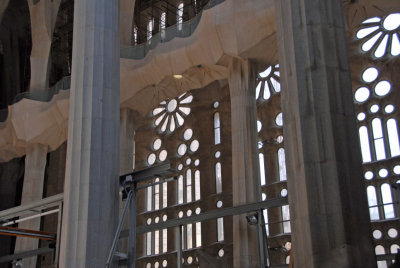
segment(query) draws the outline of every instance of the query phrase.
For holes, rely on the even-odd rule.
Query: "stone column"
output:
[[[22,194],[21,205],[28,204],[34,201],[41,200],[43,195],[43,187],[45,171],[47,151],[48,150],[47,146],[37,144],[28,149],[25,160],[25,170]],[[27,238],[23,237],[17,237],[15,248],[15,253],[17,253],[37,249],[39,243],[38,239]],[[18,224],[18,228],[33,230],[40,230],[40,218],[35,218]],[[23,259],[23,267],[30,268],[36,268],[37,256],[32,257]]]
[[[248,61],[233,58],[229,70],[229,83],[231,98],[232,128],[232,176],[233,204],[234,206],[261,200],[261,191],[258,156],[257,149],[257,119],[255,93],[256,84],[255,86],[256,73],[251,63]],[[246,215],[233,216],[233,261],[234,267],[259,267],[259,263],[257,237],[257,231],[256,226],[251,226],[247,224]]]
[[[34,1],[28,0],[31,20],[32,40],[32,49],[30,58],[31,66],[31,72],[30,91],[38,91],[45,90],[48,85],[48,77],[49,61],[52,37],[61,0],[48,0]]]
[[[60,268],[104,267],[109,253],[118,222],[119,156],[120,89],[119,84],[119,0],[75,0],[74,23],[72,73],[66,168],[66,176],[64,190],[64,207],[61,243]]]
[[[123,108],[120,112],[120,175],[126,174],[132,172],[134,168],[134,148],[135,144],[134,139],[135,132],[134,125],[134,115],[133,111],[127,108]],[[128,248],[128,237],[124,237],[120,239],[118,251],[126,253]],[[120,219],[122,214],[125,201],[122,201],[122,194],[121,192],[120,197],[119,209]],[[123,230],[129,229],[129,209],[123,225]]]
[[[342,1],[330,0],[276,0],[276,8],[278,40],[282,88],[282,107],[284,119],[284,132],[288,179],[289,200],[292,220],[292,236],[294,255],[294,266],[299,267],[376,267],[376,263],[370,228],[366,193],[362,175],[360,148],[356,128],[348,61]]]

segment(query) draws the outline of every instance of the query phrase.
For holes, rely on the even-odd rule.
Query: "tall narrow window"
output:
[[[177,14],[177,18],[178,30],[182,30],[183,16],[184,4],[182,3],[181,2],[178,6]]]
[[[150,40],[152,37],[153,28],[154,26],[154,21],[152,17],[148,22],[147,27],[147,40]]]
[[[159,248],[160,250],[160,245],[159,243],[160,239],[159,234],[159,230],[156,230],[154,233],[154,241],[155,239],[154,248],[154,254],[156,254],[156,255],[160,253]]]
[[[395,119],[392,118],[387,121],[387,129],[389,141],[390,150],[391,154],[392,157],[400,155],[400,148],[399,141],[397,124]]]
[[[220,116],[219,112],[216,112],[214,115],[214,144],[219,144],[221,143],[220,132]]]
[[[372,126],[373,134],[375,149],[376,156],[376,160],[381,160],[386,158],[385,148],[384,143],[381,119],[377,118],[376,118],[372,120]]]
[[[379,220],[380,216],[379,218],[378,204],[376,195],[376,191],[374,186],[368,186],[367,189],[367,193],[368,201],[370,216],[371,220]]]
[[[182,204],[183,202],[183,177],[181,174],[178,178],[178,204]]]
[[[168,204],[167,203],[168,200],[167,199],[168,192],[167,189],[167,182],[166,182],[162,184],[163,191],[162,196],[163,200],[162,202],[162,206],[163,208],[167,207]]]
[[[290,233],[291,231],[290,221],[290,217],[289,206],[287,205],[283,206],[282,207],[282,211],[283,229],[284,233]]]
[[[163,229],[162,232],[162,251],[163,253],[167,252],[167,244],[168,246],[167,239],[167,229]]]
[[[154,187],[154,210],[158,210],[159,209],[160,199],[160,194],[159,187],[160,189],[160,184],[156,184]],[[158,178],[154,181],[157,183],[159,182],[159,178]]]
[[[280,181],[287,181],[286,170],[285,152],[283,148],[280,148],[278,151],[278,155],[279,173]]]
[[[193,248],[193,237],[192,228],[192,224],[187,224],[187,249]]]
[[[196,171],[195,172],[195,201],[200,200],[200,171],[198,170]]]
[[[259,164],[261,185],[265,185],[266,184],[265,169],[264,158],[264,154],[260,153],[259,154]]]
[[[371,156],[369,140],[368,130],[366,126],[363,126],[359,128],[359,134],[361,149],[363,162],[365,163],[367,162],[371,162]]]
[[[197,222],[196,225],[196,247],[201,247],[202,243],[201,238],[201,222]]]
[[[151,187],[147,187],[147,202],[146,200],[147,206],[147,211],[152,211],[152,187],[150,186]]]
[[[160,27],[161,39],[164,39],[165,37],[166,20],[166,12],[162,12],[161,14],[160,21]]]
[[[218,242],[225,240],[224,239],[224,233],[223,218],[218,218],[217,221],[217,226]]]
[[[265,228],[267,236],[269,236],[269,232],[268,217],[268,210],[266,209],[263,210],[263,215],[265,223]]]
[[[146,253],[147,255],[151,255],[152,253],[152,233],[150,232],[149,231],[146,235]]]
[[[138,40],[138,29],[136,25],[135,24],[133,31],[133,40],[135,45],[137,44]]]
[[[382,199],[385,217],[386,219],[393,218],[395,217],[391,189],[389,184],[385,183],[383,185],[382,183],[381,189]]]
[[[222,180],[221,163],[219,162],[217,162],[215,166],[215,171],[216,187],[216,193],[221,193],[222,191]]]
[[[186,172],[186,188],[187,192],[186,197],[186,201],[187,203],[192,202],[192,174],[191,169],[188,169]]]

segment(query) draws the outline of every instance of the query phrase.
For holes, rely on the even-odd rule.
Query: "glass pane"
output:
[[[181,174],[178,178],[178,204],[182,204],[183,202],[183,177]]]
[[[151,211],[152,209],[152,188],[151,186],[147,188],[147,211]]]
[[[192,224],[188,224],[187,227],[187,249],[193,248],[192,230]]]
[[[192,186],[191,188],[192,182],[191,173],[191,169],[188,169],[186,172],[186,187],[187,185],[186,194],[186,201],[188,202],[192,202]]]
[[[218,218],[217,221],[217,228],[218,238],[218,242],[223,241],[224,239],[224,233],[223,218]]]
[[[283,224],[283,229],[284,233],[289,233],[291,232],[290,219],[290,215],[289,206],[287,205],[283,206],[282,207],[282,220],[284,221]]]
[[[400,155],[400,149],[398,133],[397,124],[395,119],[389,119],[387,122],[387,127],[389,142],[391,155],[392,157]]]
[[[155,238],[155,247],[154,252],[155,254],[159,254],[159,245],[160,247],[159,242],[159,231],[157,231],[159,230],[155,231],[154,240]]]
[[[368,130],[366,126],[362,126],[361,128],[360,126],[359,133],[360,143],[363,161],[364,163],[367,162],[371,162],[371,154],[370,150],[369,139]]]
[[[201,238],[201,222],[197,222],[196,225],[196,247],[201,247],[202,243]]]
[[[392,195],[391,190],[389,184],[386,183],[381,186],[381,188],[382,200],[383,204],[389,204],[384,206],[384,211],[385,217],[386,219],[395,217],[394,212],[394,208],[392,204],[390,203],[394,202],[392,200]]]
[[[163,184],[163,202],[162,206],[163,208],[167,207],[167,197],[168,193],[167,188],[167,183],[163,183],[162,186]]]
[[[279,169],[279,173],[280,181],[285,181],[287,180],[286,171],[285,152],[283,148],[282,149],[281,147],[278,151],[278,157]]]
[[[167,233],[167,229],[164,229],[162,230],[163,234],[163,253],[167,252],[167,244],[168,246],[167,240],[168,242],[167,237],[168,237]]]
[[[152,252],[151,251],[152,246],[151,243],[152,233],[150,232],[148,232],[146,238],[146,253],[147,255],[151,255]]]
[[[218,161],[218,164],[217,162],[215,166],[216,186],[216,193],[221,193],[222,191],[222,178],[221,169],[221,165]]]
[[[200,200],[200,172],[198,169],[195,173],[195,200]]]
[[[264,154],[260,153],[259,154],[259,161],[260,177],[261,185],[265,185],[266,184],[265,169],[264,158]]]

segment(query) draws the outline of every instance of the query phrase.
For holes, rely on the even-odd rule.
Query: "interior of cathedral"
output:
[[[400,249],[400,74],[400,2],[396,0],[375,1],[371,0],[62,0],[2,0],[0,4],[0,268],[21,267],[138,267],[149,268],[172,267],[297,267],[390,267]]]

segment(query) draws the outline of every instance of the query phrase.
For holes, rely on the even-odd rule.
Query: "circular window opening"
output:
[[[163,215],[163,221],[166,221],[168,217],[166,216],[168,215]]]
[[[190,264],[193,262],[193,259],[190,255],[187,259],[187,263]]]
[[[195,211],[196,214],[200,214],[201,210],[200,206],[199,208],[198,206]]]
[[[387,114],[389,114],[393,112],[395,108],[394,105],[390,104],[388,105],[386,105],[384,109]]]
[[[379,111],[379,106],[376,104],[375,104],[370,107],[370,111],[371,113],[375,113]]]
[[[365,179],[370,180],[374,177],[374,175],[372,171],[366,171],[364,175]]]
[[[164,266],[162,267],[167,267],[168,262],[166,261],[168,260],[163,260],[162,265]]]
[[[156,150],[160,149],[161,147],[162,142],[161,139],[156,139],[153,144],[153,149]]]
[[[284,139],[283,136],[278,136],[276,139],[277,143],[279,143],[279,144],[283,142]]]
[[[178,216],[180,218],[184,217],[183,216],[183,212],[181,211],[179,211]]]
[[[162,150],[159,155],[159,160],[161,161],[165,161],[167,157],[167,151],[166,150]]]
[[[156,222],[154,223],[158,223],[159,221],[159,217],[156,217],[154,221]]]
[[[222,207],[223,203],[220,199],[218,202],[217,200],[217,207],[220,208]]]
[[[282,189],[281,191],[281,195],[282,197],[286,197],[288,192],[287,193],[287,189]]]
[[[386,169],[380,169],[378,173],[381,178],[384,178],[388,176],[388,170]]]
[[[393,172],[398,175],[400,174],[400,165],[396,165],[395,167],[394,165]]]
[[[150,225],[152,221],[152,219],[150,218],[147,219],[147,224]]]
[[[266,200],[266,196],[267,197],[265,193],[262,193],[262,199],[263,201]]]
[[[197,158],[194,162],[194,163],[196,167],[199,166],[200,160],[198,159]]]
[[[373,233],[373,237],[376,239],[380,239],[382,236],[382,232],[379,230],[374,230]]]
[[[383,24],[384,29],[388,31],[392,31],[397,29],[400,25],[400,13],[393,13],[395,14],[391,14],[384,19]]]
[[[222,249],[221,248],[218,252],[218,256],[221,257],[225,256],[224,255],[224,250]]]
[[[173,99],[169,101],[167,105],[167,111],[171,113],[177,108],[177,104],[178,104],[176,100],[174,99]]]
[[[370,96],[370,92],[368,88],[364,87],[360,87],[362,88],[357,89],[355,93],[355,100],[360,103],[362,103],[366,101],[369,97]]]
[[[388,236],[391,238],[396,238],[398,235],[398,231],[396,229],[392,228],[391,227],[388,231]]]
[[[179,156],[183,156],[186,152],[187,151],[187,147],[186,145],[182,143],[182,145],[181,143],[178,147],[178,151],[177,151]]]
[[[159,262],[155,262],[154,266],[155,268],[159,268]]]
[[[375,91],[376,95],[380,96],[384,96],[388,94],[389,93],[391,89],[391,85],[390,82],[386,81],[381,81],[377,83],[375,87]]]
[[[189,128],[184,131],[184,135],[182,136],[184,136],[184,140],[186,140],[186,141],[190,139],[191,139],[191,138],[193,134],[193,130]]]
[[[147,263],[146,266],[146,268],[151,268],[151,263]]]
[[[219,106],[219,102],[217,101],[216,100],[213,104],[213,105],[214,108],[218,108]]]
[[[378,72],[377,68],[373,67],[372,67],[365,69],[362,75],[362,78],[365,82],[370,83],[374,81],[378,76]]]
[[[148,156],[147,161],[149,165],[151,165],[155,163],[156,157],[154,153],[152,153]]]
[[[199,147],[199,143],[198,140],[193,140],[190,145],[190,149],[192,152],[196,152],[197,151]]]
[[[191,216],[192,214],[192,210],[189,209],[187,212],[187,216]]]
[[[220,158],[221,154],[220,151],[216,151],[218,152],[215,152],[215,158]]]
[[[183,165],[182,164],[178,164],[177,168],[179,171],[183,169]]]
[[[257,120],[257,132],[260,132],[262,128],[262,124],[261,121]]]
[[[190,165],[191,161],[191,159],[189,158],[187,159],[186,160],[186,165]]]
[[[357,119],[360,121],[362,121],[366,118],[366,114],[364,113],[360,113],[357,115]]]
[[[283,126],[283,122],[282,113],[279,113],[276,117],[275,121],[278,126]]]

